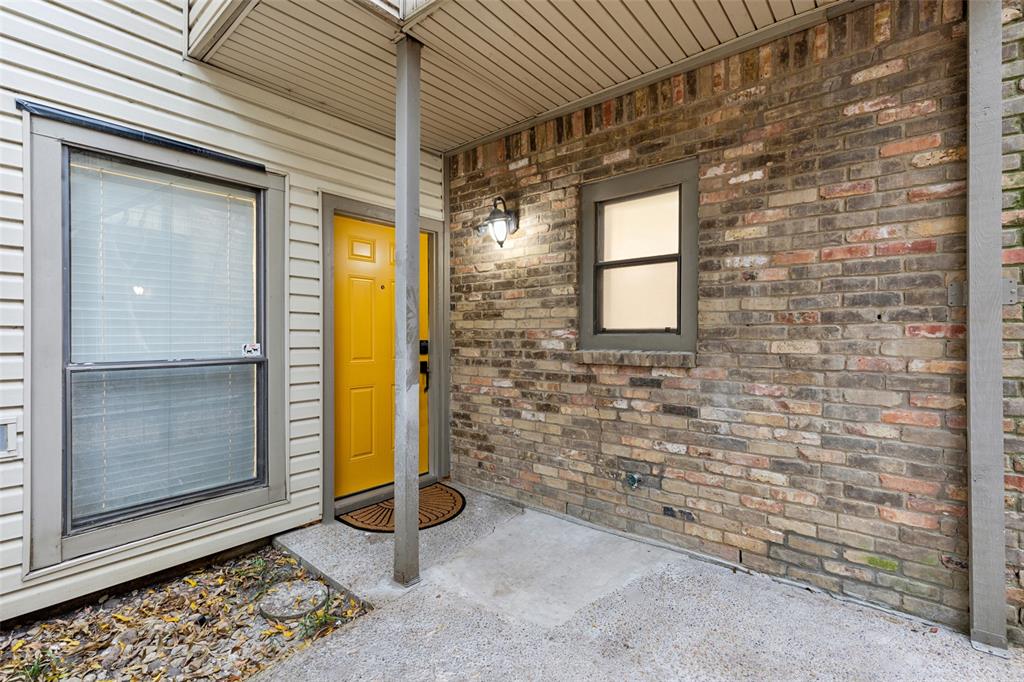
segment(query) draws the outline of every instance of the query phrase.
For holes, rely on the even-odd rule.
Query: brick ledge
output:
[[[691,352],[642,351],[626,350],[575,350],[572,356],[574,362],[581,364],[632,366],[647,367],[687,368],[695,366],[696,354]]]

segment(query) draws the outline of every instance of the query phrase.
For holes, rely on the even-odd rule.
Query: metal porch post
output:
[[[396,201],[395,370],[394,496],[395,510],[394,580],[405,587],[419,581],[418,511],[419,499],[418,477],[419,449],[419,377],[418,373],[419,309],[419,201],[420,143],[420,64],[421,44],[405,35],[397,42],[395,187]]]
[[[975,648],[995,653],[1007,647],[1004,516],[1004,467],[1002,417],[1002,339],[1000,207],[1001,203],[1001,2],[988,1],[969,3],[968,16],[969,79],[968,84],[968,266],[967,308],[968,338],[968,418],[970,637]]]

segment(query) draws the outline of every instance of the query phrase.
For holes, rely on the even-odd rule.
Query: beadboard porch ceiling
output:
[[[422,144],[429,151],[446,152],[658,79],[673,70],[694,67],[721,56],[822,22],[827,13],[842,12],[865,3],[861,0],[410,0],[397,3],[374,0],[222,0],[217,10],[221,15],[201,24],[217,32],[200,41],[189,35],[191,56],[344,119],[390,136],[394,134],[395,41],[403,32],[422,42]]]

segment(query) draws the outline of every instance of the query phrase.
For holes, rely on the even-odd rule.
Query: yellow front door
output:
[[[394,228],[336,215],[334,222],[334,284],[335,435],[335,496],[340,497],[392,483],[394,479],[394,318],[395,239]],[[420,232],[420,339],[429,339],[428,273],[428,235]],[[425,376],[420,374],[420,473],[428,472],[428,415]]]

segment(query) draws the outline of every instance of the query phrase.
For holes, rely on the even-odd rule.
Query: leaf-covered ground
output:
[[[334,629],[366,612],[367,607],[352,596],[331,591],[325,607],[298,620],[285,622],[268,621],[255,605],[267,589],[283,580],[314,579],[293,558],[269,546],[241,557],[209,566],[185,576],[113,596],[48,619],[20,625],[0,632],[0,680],[65,680],[83,682],[107,680],[243,680]]]

